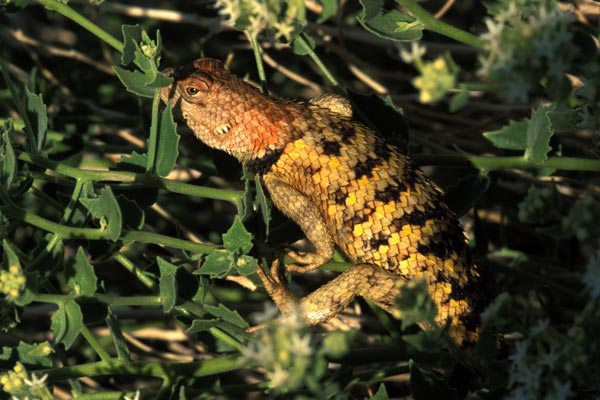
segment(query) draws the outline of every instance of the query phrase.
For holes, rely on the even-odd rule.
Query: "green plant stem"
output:
[[[80,332],[82,335],[98,355],[102,361],[107,362],[111,360],[111,356],[108,353],[102,346],[97,339],[92,333],[87,326],[82,324]]]
[[[152,107],[151,122],[150,133],[148,141],[148,150],[146,172],[152,175],[156,174],[154,170],[156,162],[155,158],[157,153],[156,149],[158,142],[158,119],[160,100],[160,89],[155,89],[153,98]]]
[[[338,82],[315,52],[314,51],[309,44],[308,39],[307,40],[308,35],[303,32],[295,39],[303,48],[303,49],[309,56],[317,65],[325,75],[335,89],[342,90]]]
[[[262,93],[268,96],[269,92],[268,84],[261,55],[261,50],[255,34],[253,34],[246,30],[247,37],[250,42],[252,47],[258,74],[261,86]]]
[[[149,277],[130,260],[121,253],[114,253],[113,258],[138,279],[143,284],[150,289],[155,289],[156,285],[154,281]]]
[[[424,25],[425,29],[438,33],[478,49],[484,49],[485,45],[485,42],[476,36],[460,29],[454,27],[433,17],[433,16],[418,4],[417,0],[395,0],[400,4],[406,8],[416,18]]]
[[[135,398],[136,392],[118,391],[111,392],[103,392],[84,394],[77,394],[74,398],[81,400],[122,400],[126,398],[133,399]],[[144,392],[142,389],[142,393]]]
[[[600,172],[600,160],[570,157],[552,157],[541,163],[529,161],[520,156],[504,157],[469,156],[460,154],[422,155],[417,154],[412,157],[416,164],[421,165],[446,165],[467,166],[471,165],[479,169],[489,171],[493,170],[519,168],[552,168],[564,170]]]
[[[211,327],[213,328],[209,328],[209,331],[212,335],[225,343],[229,344],[232,347],[240,351],[243,346],[242,343],[241,343],[219,328],[217,327]]]
[[[460,89],[472,91],[482,91],[495,92],[504,88],[506,86],[499,82],[462,82],[457,85]]]
[[[159,188],[163,188],[172,192],[182,194],[231,202],[235,204],[238,210],[242,209],[243,191],[224,190],[198,186],[154,176],[130,172],[120,171],[100,171],[80,169],[50,160],[39,155],[34,155],[24,152],[15,152],[19,160],[52,170],[57,173],[76,179],[80,179],[84,181],[111,181],[123,183],[132,183]]]
[[[88,19],[77,12],[66,4],[56,0],[37,0],[37,2],[43,5],[47,8],[59,13],[65,17],[70,19],[102,40],[119,52],[123,52],[124,45],[120,41],[98,26],[93,23]]]
[[[162,301],[161,296],[118,296],[96,293],[93,297],[97,300],[103,303],[111,306],[124,307],[130,307],[134,306],[139,307],[153,307],[160,306]]]
[[[100,293],[96,293],[91,297],[87,297],[111,306],[130,307],[134,306],[141,307],[155,307],[161,304],[161,296],[129,296],[119,297],[121,296],[108,295]],[[54,304],[62,304],[76,297],[71,294],[46,294],[40,293],[34,295],[32,301],[36,302]],[[82,297],[82,301],[86,299],[86,297]]]
[[[71,196],[69,202],[66,207],[61,220],[62,223],[68,223],[70,219],[81,194],[82,189],[83,187],[84,181],[80,179],[77,179]]]
[[[45,369],[36,371],[41,375],[47,374],[50,381],[73,379],[84,377],[102,376],[109,375],[113,376],[120,375],[150,376],[165,379],[175,376],[201,377],[219,374],[239,369],[243,366],[237,355],[229,355],[209,360],[205,360],[188,363],[143,362],[130,362],[112,359],[108,361],[103,361],[78,365],[69,367]]]
[[[109,240],[110,236],[108,232],[101,229],[89,228],[81,228],[62,225],[48,220],[19,207],[12,205],[6,205],[1,209],[7,216],[15,218],[49,232],[56,234],[59,238],[66,239]],[[131,240],[143,243],[151,243],[204,254],[209,254],[222,247],[216,245],[196,243],[159,234],[149,232],[130,230],[124,230],[119,239],[122,240]]]

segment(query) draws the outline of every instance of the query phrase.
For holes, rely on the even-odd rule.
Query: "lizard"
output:
[[[225,68],[219,60],[201,58],[183,66],[165,69],[163,73],[174,81],[160,90],[164,103],[171,99],[175,116],[184,121],[198,139],[210,147],[222,150],[234,156],[251,172],[260,176],[274,205],[298,225],[314,247],[314,251],[302,253],[290,250],[288,254],[297,262],[288,266],[286,271],[304,273],[318,268],[332,258],[335,245],[355,265],[300,300],[296,298],[281,280],[278,261],[273,262],[269,275],[259,267],[257,271],[265,289],[284,315],[300,304],[306,322],[313,325],[325,322],[337,315],[358,295],[370,300],[393,315],[397,315],[396,299],[404,283],[423,278],[438,310],[436,322],[443,325],[450,319],[448,334],[459,345],[471,345],[477,338],[479,327],[480,270],[474,262],[463,231],[456,217],[442,200],[443,193],[408,157],[363,124],[352,119],[352,109],[347,100],[337,95],[325,95],[306,103],[267,96]]]

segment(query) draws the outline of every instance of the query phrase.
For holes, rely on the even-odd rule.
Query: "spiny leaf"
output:
[[[240,217],[236,216],[232,225],[227,232],[228,233],[223,234],[223,239],[224,247],[228,250],[236,253],[245,254],[249,252],[253,245],[252,240],[252,235],[247,231],[242,222]]]
[[[65,274],[67,278],[67,285],[77,293],[92,297],[95,294],[97,286],[97,278],[95,274],[93,266],[89,262],[85,253],[82,247],[79,247],[75,256],[71,263],[65,268]]]
[[[160,122],[158,138],[156,149],[156,171],[159,176],[167,176],[175,165],[179,152],[178,153],[179,136],[176,129],[177,126],[173,119],[171,102],[170,99],[160,117]]]
[[[96,198],[81,198],[80,202],[89,210],[93,217],[99,220],[101,225],[109,234],[109,238],[115,242],[120,237],[122,229],[122,214],[118,203],[110,187],[107,186],[101,190],[100,195]]]
[[[382,38],[393,41],[413,41],[421,39],[424,27],[423,24],[408,14],[395,10],[383,10],[384,0],[359,0],[362,6],[362,10],[357,18],[360,24],[368,31]]]
[[[45,141],[48,123],[46,107],[43,101],[41,94],[39,95],[30,92],[29,88],[25,87],[26,103],[27,111],[34,135],[36,140],[35,147],[38,152],[43,148]]]
[[[512,150],[525,150],[527,147],[527,131],[529,123],[528,119],[520,122],[510,121],[508,125],[498,130],[494,131],[484,132],[483,136],[489,140],[498,148]]]
[[[555,110],[553,105],[551,106],[540,106],[532,112],[531,119],[527,128],[527,148],[525,151],[524,157],[526,160],[540,163],[547,160],[547,155],[551,148],[549,145],[550,139],[552,137],[553,133],[550,126],[550,121],[548,117],[548,112]]]
[[[58,309],[51,318],[51,329],[54,334],[54,343],[63,343],[66,349],[68,350],[80,333],[83,326],[83,316],[79,305],[73,299],[58,305]]]
[[[176,303],[177,292],[176,285],[176,278],[177,266],[168,262],[158,256],[157,261],[160,273],[159,284],[159,292],[161,297],[163,308],[163,312],[168,313],[173,309]]]

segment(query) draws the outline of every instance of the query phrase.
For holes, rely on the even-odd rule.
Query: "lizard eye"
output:
[[[200,92],[198,88],[191,86],[190,86],[185,89],[186,93],[190,96],[194,96],[198,94]]]

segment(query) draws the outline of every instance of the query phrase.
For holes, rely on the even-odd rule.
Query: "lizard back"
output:
[[[331,113],[325,109],[309,105],[293,124],[306,134],[288,143],[267,174],[275,174],[318,205],[336,244],[353,263],[366,263],[376,265],[407,280],[417,278],[426,280],[430,293],[438,307],[438,322],[443,325],[450,316],[453,320],[449,331],[453,337],[474,341],[478,325],[477,307],[479,272],[472,259],[463,231],[454,215],[443,202],[441,190],[419,169],[412,164],[409,158],[365,126],[347,117]]]

